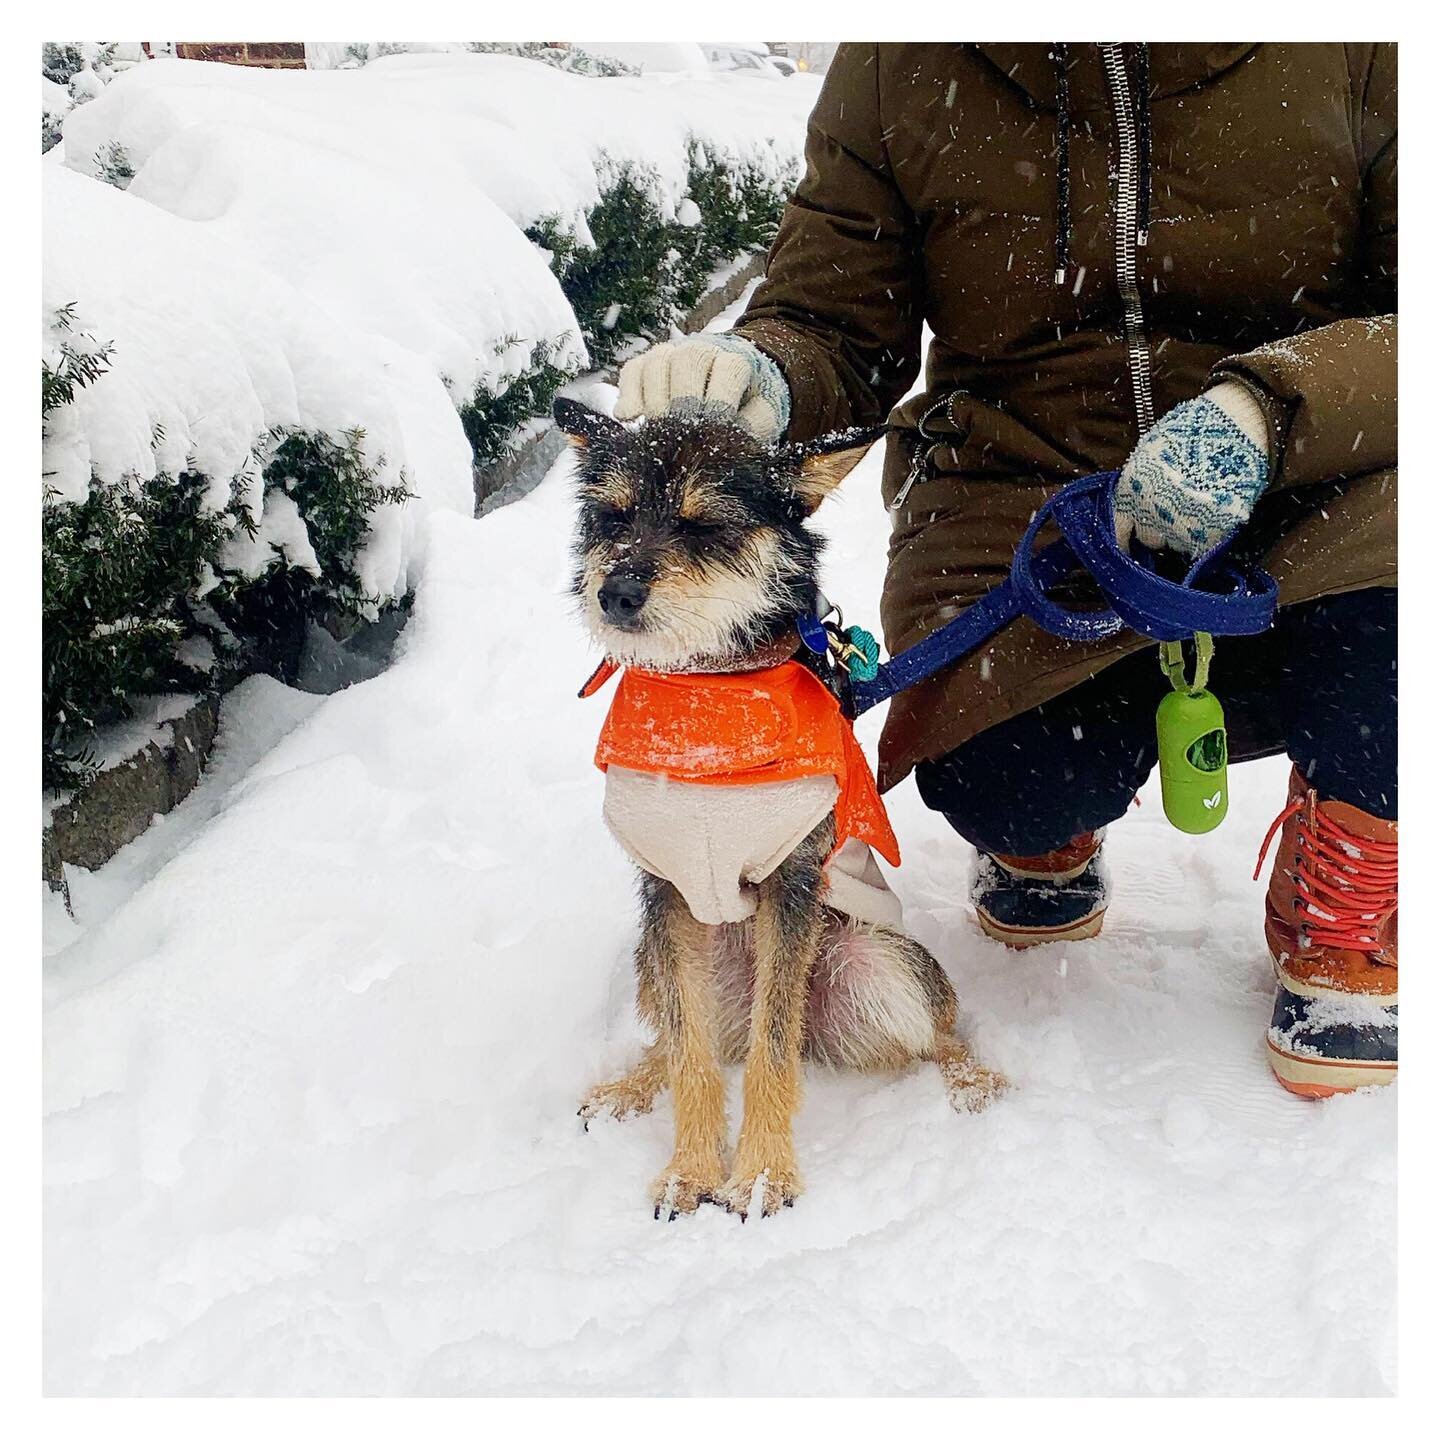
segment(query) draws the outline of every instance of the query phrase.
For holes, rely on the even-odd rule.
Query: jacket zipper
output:
[[[931,457],[942,441],[938,438],[932,437],[927,428],[928,423],[935,414],[944,409],[948,409],[957,395],[964,392],[958,390],[944,395],[927,409],[918,422],[916,442],[912,449],[910,465],[905,481],[888,507],[889,511],[896,512],[902,508],[911,490],[918,481],[928,478],[927,473]]]
[[[1124,342],[1139,430],[1142,435],[1155,423],[1150,354],[1138,277],[1138,249],[1144,242],[1138,231],[1140,172],[1138,130],[1120,43],[1106,43],[1099,46],[1113,105],[1120,155],[1115,230],[1115,252],[1118,288],[1122,304]],[[954,400],[953,392],[934,404],[921,418],[907,476],[888,508],[892,513],[902,509],[916,483],[926,480],[929,462],[940,441],[929,443],[926,424],[934,413]]]
[[[1120,156],[1115,227],[1115,252],[1118,287],[1122,303],[1124,336],[1129,372],[1140,433],[1148,431],[1155,422],[1151,374],[1151,363],[1138,278],[1138,220],[1140,173],[1138,135],[1121,44],[1101,44],[1100,49],[1113,104]]]

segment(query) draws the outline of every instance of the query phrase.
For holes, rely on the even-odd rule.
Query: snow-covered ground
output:
[[[1008,1073],[1014,1088],[982,1116],[957,1116],[930,1067],[892,1079],[813,1073],[796,1133],[809,1189],[792,1211],[746,1226],[712,1207],[673,1225],[653,1221],[645,1186],[668,1156],[670,1111],[581,1131],[576,1101],[638,1053],[629,952],[635,933],[629,868],[600,823],[601,778],[589,760],[604,705],[573,698],[594,662],[566,603],[569,457],[533,495],[482,520],[431,514],[428,561],[396,665],[380,677],[320,700],[256,678],[227,700],[217,758],[196,793],[96,875],[70,871],[78,921],[48,898],[45,1019],[46,1385],[51,1394],[1379,1394],[1395,1388],[1395,1090],[1317,1104],[1290,1098],[1270,1077],[1262,1044],[1272,990],[1251,869],[1260,834],[1283,799],[1284,763],[1264,761],[1232,776],[1232,814],[1214,835],[1188,838],[1166,826],[1154,787],[1110,836],[1115,898],[1101,939],[1016,955],[982,937],[964,903],[967,851],[906,784],[890,800],[906,863],[894,878],[915,930],[955,979],[978,1056]],[[825,587],[851,618],[874,626],[886,532],[877,451],[821,510],[832,543]]]

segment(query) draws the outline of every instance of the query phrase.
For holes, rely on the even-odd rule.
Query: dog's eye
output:
[[[613,507],[599,507],[592,512],[592,520],[598,532],[603,536],[612,537],[623,532],[632,519],[631,512]]]
[[[680,534],[689,538],[700,539],[712,538],[720,533],[724,527],[723,521],[702,517],[682,518],[676,526]]]

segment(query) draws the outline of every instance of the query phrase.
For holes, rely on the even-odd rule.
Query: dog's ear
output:
[[[624,433],[624,428],[619,422],[579,401],[565,397],[559,397],[554,401],[553,414],[555,423],[566,435],[573,446],[583,449],[596,440]]]
[[[797,466],[791,487],[805,514],[813,513],[824,499],[862,459],[870,448],[885,432],[885,427],[857,427],[788,446]]]

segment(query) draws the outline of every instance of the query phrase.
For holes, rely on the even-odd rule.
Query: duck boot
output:
[[[982,930],[989,936],[1015,949],[1053,941],[1087,939],[1101,932],[1108,898],[1101,853],[1104,829],[1083,833],[1049,854],[1027,857],[980,852],[970,895]]]
[[[1270,843],[1279,832],[1279,846],[1266,895],[1265,934],[1278,978],[1272,1021],[1267,1036],[1269,1061],[1280,1083],[1295,1094],[1315,1099],[1392,1082],[1398,1067],[1398,825],[1342,802],[1320,799],[1297,769],[1290,779],[1289,801],[1267,834],[1255,872],[1258,880]]]

